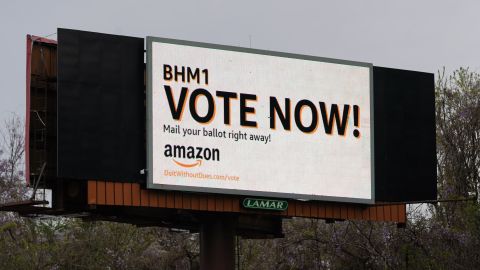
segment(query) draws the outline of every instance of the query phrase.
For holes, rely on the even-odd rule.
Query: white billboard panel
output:
[[[148,188],[304,199],[312,199],[347,202],[373,203],[373,139],[372,64],[224,46],[148,37],[147,42],[147,108]]]

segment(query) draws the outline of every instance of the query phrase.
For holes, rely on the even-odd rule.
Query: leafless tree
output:
[[[23,122],[17,115],[13,115],[10,119],[6,120],[3,126],[0,130],[1,139],[0,144],[0,203],[15,200],[19,200],[25,197],[27,190],[25,185],[23,172],[24,158],[24,138],[23,131],[24,129]]]

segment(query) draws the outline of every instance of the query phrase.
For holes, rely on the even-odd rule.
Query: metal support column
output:
[[[211,215],[203,219],[200,231],[200,264],[202,270],[235,270],[235,226],[236,220],[232,217],[216,215],[218,216]]]

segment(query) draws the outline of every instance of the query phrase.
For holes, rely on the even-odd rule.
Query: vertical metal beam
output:
[[[200,233],[200,264],[202,270],[235,270],[235,225],[236,221],[233,217],[220,215],[210,215],[203,218]]]

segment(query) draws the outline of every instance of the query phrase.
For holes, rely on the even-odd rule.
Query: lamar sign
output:
[[[316,199],[347,202],[373,203],[373,133],[372,64],[192,42],[158,38],[147,37],[147,99],[148,187],[152,188],[301,199]]]
[[[263,199],[249,198],[245,198],[243,201],[243,206],[246,208],[255,209],[272,210],[283,211],[287,209],[288,207],[288,202],[283,200],[273,200]]]

